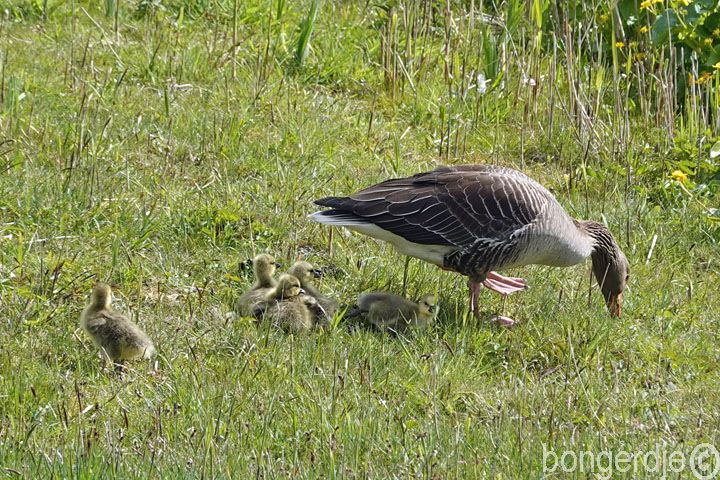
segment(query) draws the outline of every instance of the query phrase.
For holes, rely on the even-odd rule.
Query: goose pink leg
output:
[[[483,282],[484,285],[489,289],[498,293],[505,295],[526,289],[527,287],[523,278],[513,277],[506,277],[491,271]]]
[[[525,283],[524,278],[512,277],[506,277],[491,271],[483,282],[473,282],[468,279],[468,283],[470,302],[470,306],[474,316],[478,319],[480,318],[479,309],[479,295],[484,284],[490,290],[506,295],[529,288]],[[493,317],[492,321],[496,321],[501,325],[505,327],[510,327],[514,325],[515,321],[509,317],[497,315]]]
[[[472,282],[469,278],[467,283],[469,291],[470,308],[475,318],[480,320],[479,305],[479,296],[483,285],[493,291],[506,295],[529,288],[524,279],[516,277],[505,277],[495,272],[491,271],[483,282]],[[494,316],[492,321],[497,321],[501,326],[510,327],[514,325],[515,321],[509,317],[501,316]],[[437,266],[443,270],[456,272],[455,270],[441,265]]]
[[[476,319],[479,319],[479,296],[482,289],[482,283],[478,282],[473,282],[469,280],[467,283],[469,291],[470,305],[471,310]]]

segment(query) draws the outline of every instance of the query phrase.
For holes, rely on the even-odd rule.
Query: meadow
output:
[[[0,0],[0,478],[660,478],[644,459],[636,471],[562,472],[543,452],[689,452],[704,442],[720,447],[719,297],[720,253],[717,74],[704,77],[694,59],[685,63],[664,47],[615,37],[616,13],[603,2],[368,1],[198,0]],[[506,298],[483,292],[483,311],[511,315],[520,325],[508,330],[467,315],[467,288],[462,277],[398,254],[389,246],[344,230],[331,230],[307,219],[318,197],[347,194],[387,178],[410,175],[442,164],[493,163],[520,169],[549,188],[572,216],[606,222],[632,263],[621,318],[610,318],[586,263],[567,269],[533,266],[506,273],[526,278],[532,289]],[[365,290],[386,289],[415,298],[430,291],[440,298],[436,326],[400,337],[347,328],[341,319],[325,330],[293,337],[232,312],[233,300],[253,282],[244,261],[260,252],[271,252],[286,269],[298,256],[327,271],[318,287],[347,306]],[[98,352],[78,327],[79,316],[97,279],[118,285],[114,307],[130,315],[153,339],[159,351],[151,362],[133,362],[122,379],[104,369]],[[687,468],[666,478],[692,478]]]

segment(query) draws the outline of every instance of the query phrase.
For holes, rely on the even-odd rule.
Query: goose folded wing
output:
[[[330,197],[318,200],[317,204],[333,208],[333,215],[345,215],[358,221],[369,222],[417,244],[469,247],[479,239],[504,239],[533,220],[539,213],[533,202],[526,202],[527,192],[523,192],[516,182],[482,171],[459,171],[440,169],[405,179],[389,180],[362,190],[348,197]]]

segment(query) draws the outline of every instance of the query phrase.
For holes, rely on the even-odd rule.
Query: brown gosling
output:
[[[252,260],[253,271],[255,276],[255,281],[251,288],[239,297],[237,303],[237,308],[241,315],[246,316],[252,316],[257,318],[267,295],[273,288],[277,286],[277,282],[274,277],[276,269],[279,265],[271,255],[264,253],[255,256]]]
[[[125,316],[111,308],[112,294],[110,286],[104,283],[97,283],[90,297],[90,302],[83,311],[80,318],[80,326],[87,334],[91,338],[92,342],[104,352],[104,357],[119,365],[125,360],[136,358],[150,358],[155,351],[155,347],[147,335],[133,322]]]
[[[435,297],[431,294],[423,295],[416,304],[400,296],[385,292],[368,292],[360,296],[357,302],[358,310],[356,314],[366,313],[368,322],[381,331],[391,330],[400,333],[407,331],[408,327],[419,328],[424,328],[430,325],[436,312]]]
[[[328,326],[336,311],[339,305],[337,301],[324,296],[313,284],[313,278],[320,278],[320,271],[316,269],[309,263],[305,261],[296,261],[287,272],[299,279],[301,286],[305,292],[316,300],[319,307],[314,313],[316,325]]]
[[[314,315],[313,311],[317,306],[317,301],[311,296],[304,294],[299,280],[294,276],[287,274],[282,274],[279,279],[277,286],[266,295],[264,306],[263,317],[271,321],[277,326],[289,333],[299,333],[308,331],[314,326]]]

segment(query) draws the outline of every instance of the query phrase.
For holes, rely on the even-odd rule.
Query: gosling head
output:
[[[435,298],[434,294],[426,294],[421,297],[418,302],[419,308],[419,312],[421,315],[430,317],[433,316],[436,311]]]
[[[110,307],[112,300],[112,296],[111,287],[107,284],[102,282],[98,282],[95,286],[91,296],[90,302],[91,306],[102,309],[105,309]]]
[[[268,254],[264,253],[255,256],[252,260],[253,269],[255,276],[259,278],[270,277],[274,275],[276,268],[280,266],[280,264],[276,262],[274,257]]]
[[[275,290],[275,297],[280,300],[296,296],[304,292],[301,287],[300,281],[295,276],[288,274],[284,274],[279,277],[277,286]]]
[[[305,261],[298,261],[293,264],[288,273],[296,277],[300,280],[301,284],[306,285],[310,283],[313,278],[318,278],[321,276],[321,272],[313,267],[311,264]]]

